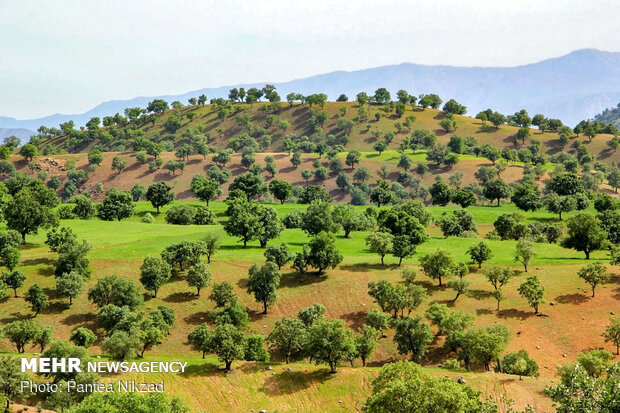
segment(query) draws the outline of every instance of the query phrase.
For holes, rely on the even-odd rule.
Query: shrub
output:
[[[154,222],[154,218],[151,214],[147,212],[141,219],[141,222],[145,223],[149,223],[149,224]]]
[[[77,218],[73,211],[74,207],[74,205],[64,204],[59,207],[57,211],[58,213],[58,217],[64,220],[73,219]]]
[[[210,209],[205,206],[196,207],[193,223],[197,225],[216,225],[215,215]]]
[[[449,359],[448,361],[447,359],[443,365],[444,368],[452,370],[457,370],[461,368],[461,364],[459,360],[457,359]]]
[[[165,217],[165,221],[170,224],[179,225],[188,225],[193,223],[195,214],[195,208],[191,206],[185,205],[174,205],[167,211]]]
[[[285,227],[289,229],[301,228],[303,223],[303,214],[302,210],[294,209],[284,217],[282,221]]]
[[[519,350],[518,352],[506,354],[503,358],[502,363],[504,373],[526,376],[539,376],[539,365],[531,358],[526,350]],[[525,364],[522,364],[524,360]]]

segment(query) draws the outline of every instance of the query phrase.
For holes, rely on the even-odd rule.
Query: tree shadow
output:
[[[83,313],[79,314],[73,314],[69,315],[62,320],[62,323],[66,325],[76,325],[78,324],[83,325],[85,324],[94,325],[96,321],[96,315],[92,313]]]
[[[184,321],[188,324],[195,325],[202,324],[206,322],[210,319],[210,312],[197,312],[184,317]]]
[[[499,311],[496,313],[499,318],[513,318],[521,320],[525,320],[535,316],[534,312],[530,311],[526,311],[515,309],[505,309]]]
[[[467,296],[473,298],[477,300],[481,300],[486,299],[492,296],[492,292],[485,290],[479,290],[471,289],[467,294]]]
[[[357,330],[365,324],[366,318],[366,312],[362,311],[355,312],[351,312],[346,314],[343,314],[340,318],[346,322],[352,329]]]
[[[476,315],[480,316],[483,315],[489,315],[494,313],[494,311],[489,309],[479,308],[480,309],[476,309]]]
[[[48,257],[42,257],[40,258],[32,259],[28,259],[24,260],[21,262],[21,266],[32,266],[41,264],[48,265],[53,265],[54,261],[54,260]]]
[[[387,270],[398,267],[396,264],[387,264],[382,266],[380,262],[372,264],[368,263],[354,264],[341,265],[339,268],[345,271],[358,272],[367,272],[381,270]]]
[[[31,314],[23,314],[20,312],[15,312],[10,314],[10,316],[0,319],[0,323],[5,324],[7,324],[16,321],[21,321],[26,320],[31,318]]]
[[[172,294],[171,294],[164,298],[163,301],[171,303],[176,303],[187,302],[195,300],[199,298],[197,295],[192,292],[177,292]]]
[[[301,274],[298,272],[294,272],[290,273],[284,274],[281,277],[279,288],[294,288],[311,285],[317,283],[324,282],[327,278],[327,274],[323,274],[319,275],[315,273],[309,273]]]
[[[317,384],[322,384],[334,377],[334,375],[330,373],[329,369],[321,369],[310,372],[304,371],[290,371],[286,370],[282,372],[273,374],[265,379],[263,385],[259,390],[267,395],[272,396],[286,395],[296,393],[307,389]]]
[[[560,295],[555,298],[556,301],[563,304],[581,304],[586,302],[589,301],[590,297],[580,293],[575,293],[573,294],[568,294]]]

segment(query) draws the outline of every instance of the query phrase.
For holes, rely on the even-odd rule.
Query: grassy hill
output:
[[[264,128],[266,134],[271,136],[272,143],[262,149],[266,152],[283,152],[282,142],[287,134],[305,135],[310,137],[330,135],[343,136],[344,132],[337,125],[340,117],[353,121],[358,116],[359,104],[350,102],[327,102],[324,108],[328,117],[321,130],[315,132],[311,126],[311,112],[322,110],[315,106],[282,103],[278,111],[264,111],[266,105],[258,103],[251,106],[246,104],[234,105],[230,113],[223,119],[218,118],[218,105],[188,106],[167,111],[159,115],[146,117],[156,119],[154,124],[148,119],[141,125],[112,126],[104,129],[119,137],[103,143],[98,139],[82,142],[76,146],[70,145],[69,137],[65,135],[41,142],[40,148],[50,145],[56,149],[71,152],[84,152],[98,144],[108,150],[130,149],[131,135],[143,135],[147,139],[157,142],[169,142],[176,147],[188,141],[187,133],[211,137],[209,143],[220,148],[226,146],[230,138],[247,131],[258,137],[257,127]],[[456,115],[457,131],[448,133],[441,128],[440,123],[446,114],[439,110],[407,106],[405,113],[400,118],[392,111],[386,113],[381,105],[367,105],[369,115],[367,120],[356,122],[351,131],[346,148],[372,152],[372,147],[379,138],[373,135],[373,131],[396,132],[396,122],[404,124],[407,117],[416,117],[411,130],[396,134],[390,148],[395,149],[413,129],[426,129],[436,134],[439,142],[446,143],[455,132],[460,136],[475,136],[480,145],[489,144],[499,148],[509,147],[519,149],[520,145],[514,143],[517,127],[505,125],[496,128],[491,125],[483,126],[481,121],[472,117]],[[572,138],[584,140],[590,152],[599,160],[618,161],[620,156],[612,152],[605,144],[612,136],[600,134],[591,143],[582,136]],[[548,132],[543,133],[533,129],[531,137],[541,141],[544,154],[551,155],[562,150],[556,133]],[[176,116],[180,122],[180,128],[173,133],[166,131],[165,124],[170,116]],[[250,126],[241,126],[237,120],[238,115],[248,115]],[[269,115],[275,115],[276,119],[271,127],[267,127],[266,122]],[[375,113],[379,113],[383,116],[376,121]],[[285,121],[286,129],[277,125]],[[575,152],[567,145],[565,151]]]

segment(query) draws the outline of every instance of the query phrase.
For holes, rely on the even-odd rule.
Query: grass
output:
[[[145,256],[156,255],[170,244],[184,240],[197,240],[210,230],[221,235],[222,246],[210,265],[214,282],[230,281],[241,303],[251,309],[249,330],[266,336],[280,317],[296,315],[299,309],[317,302],[327,306],[327,317],[344,319],[349,328],[358,329],[364,322],[366,312],[378,307],[367,294],[367,282],[383,279],[399,282],[401,270],[392,256],[386,256],[386,266],[381,266],[379,256],[367,250],[364,240],[366,232],[354,232],[348,240],[339,232],[336,242],[344,257],[342,264],[320,277],[310,273],[305,280],[288,267],[283,268],[278,301],[270,307],[267,315],[261,315],[262,306],[246,293],[247,272],[251,264],[264,261],[263,250],[254,241],[244,250],[238,239],[225,234],[222,226],[178,226],[165,224],[163,218],[168,206],[158,216],[148,202],[138,202],[135,216],[121,222],[68,220],[60,222],[94,246],[88,255],[93,273],[83,292],[69,308],[67,300],[56,296],[53,263],[55,256],[44,244],[45,232],[27,238],[27,243],[22,249],[22,269],[28,277],[17,298],[9,298],[0,304],[0,325],[32,315],[22,297],[29,286],[37,282],[50,296],[53,304],[36,318],[41,322],[54,328],[56,338],[67,339],[73,329],[83,326],[96,330],[96,309],[86,298],[87,290],[102,276],[113,273],[139,282],[139,268]],[[609,282],[598,288],[596,298],[592,299],[586,284],[575,274],[587,262],[581,253],[552,244],[535,243],[536,254],[527,273],[521,272],[505,286],[506,299],[497,313],[490,294],[491,286],[468,257],[466,251],[478,239],[444,238],[437,227],[429,226],[429,242],[420,246],[413,258],[405,260],[403,265],[416,268],[420,256],[439,248],[448,249],[457,260],[470,263],[470,291],[452,303],[455,293],[420,273],[416,282],[428,289],[430,297],[415,313],[422,315],[429,304],[439,302],[475,315],[475,324],[483,327],[500,321],[514,333],[508,351],[526,349],[540,365],[542,379],[518,381],[515,377],[480,373],[449,372],[436,366],[455,355],[442,350],[443,337],[437,337],[423,363],[432,374],[456,376],[465,375],[469,383],[499,401],[502,393],[516,399],[518,407],[530,403],[549,410],[549,400],[542,396],[542,388],[553,380],[555,365],[576,359],[578,352],[605,345],[600,336],[620,296],[619,279],[603,251],[596,252],[591,259],[603,261],[613,275]],[[177,314],[177,324],[163,343],[146,353],[147,360],[187,360],[192,368],[187,375],[135,375],[136,379],[156,382],[164,380],[167,392],[178,394],[197,411],[242,411],[266,409],[270,411],[358,411],[370,389],[370,381],[382,364],[399,358],[393,340],[393,330],[387,331],[388,339],[382,339],[369,367],[341,367],[337,376],[327,374],[324,366],[315,366],[298,359],[290,366],[283,365],[279,356],[274,354],[273,371],[261,363],[237,362],[233,373],[225,374],[220,371],[221,364],[211,356],[204,360],[186,344],[187,335],[196,325],[208,321],[213,305],[207,298],[208,288],[198,298],[187,285],[184,273],[176,273],[154,299],[145,294],[144,312],[162,304],[172,307]],[[546,303],[540,308],[545,317],[536,317],[517,292],[517,286],[529,275],[537,275],[546,289]],[[499,206],[473,206],[469,208],[481,232],[486,234],[499,214],[517,212],[513,204]],[[518,270],[523,268],[512,259],[516,241],[488,241],[495,256],[486,264],[508,265]],[[287,242],[295,252],[309,239],[300,229],[285,230],[274,243]],[[527,221],[556,221],[555,216],[542,210],[525,214]],[[225,202],[212,202],[210,206],[220,222],[224,220]],[[304,205],[272,204],[280,216]],[[428,207],[435,218],[457,207]],[[154,213],[155,222],[149,225],[139,221],[146,212]],[[5,339],[0,344],[0,350],[15,351]],[[99,342],[89,352],[100,354]],[[105,377],[113,381],[121,377]]]

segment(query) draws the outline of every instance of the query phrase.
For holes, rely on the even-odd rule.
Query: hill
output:
[[[607,124],[613,124],[618,128],[620,125],[620,105],[616,105],[618,106],[612,108],[608,108],[604,110],[600,113],[596,115],[594,119],[603,122]]]
[[[454,98],[466,105],[472,114],[490,107],[503,113],[512,113],[524,108],[532,114],[541,113],[549,117],[562,119],[566,124],[573,126],[583,119],[587,119],[620,101],[620,53],[586,49],[573,52],[567,55],[517,67],[471,67],[437,66],[406,63],[348,72],[340,71],[284,82],[272,82],[283,96],[291,92],[308,94],[325,92],[334,101],[342,92],[352,98],[360,91],[372,92],[380,87],[385,87],[393,93],[402,88],[414,94],[425,93],[436,93],[445,99]],[[83,113],[77,114],[57,114],[35,119],[19,120],[0,116],[0,128],[23,128],[35,130],[41,125],[52,127],[72,119],[78,125],[83,125],[92,117],[99,117],[122,112],[126,107],[145,107],[147,103],[155,98],[185,102],[189,98],[204,94],[211,98],[226,98],[231,87],[262,87],[265,82],[258,84],[243,84],[196,90],[179,95],[140,97],[128,100],[116,100],[103,103]]]

